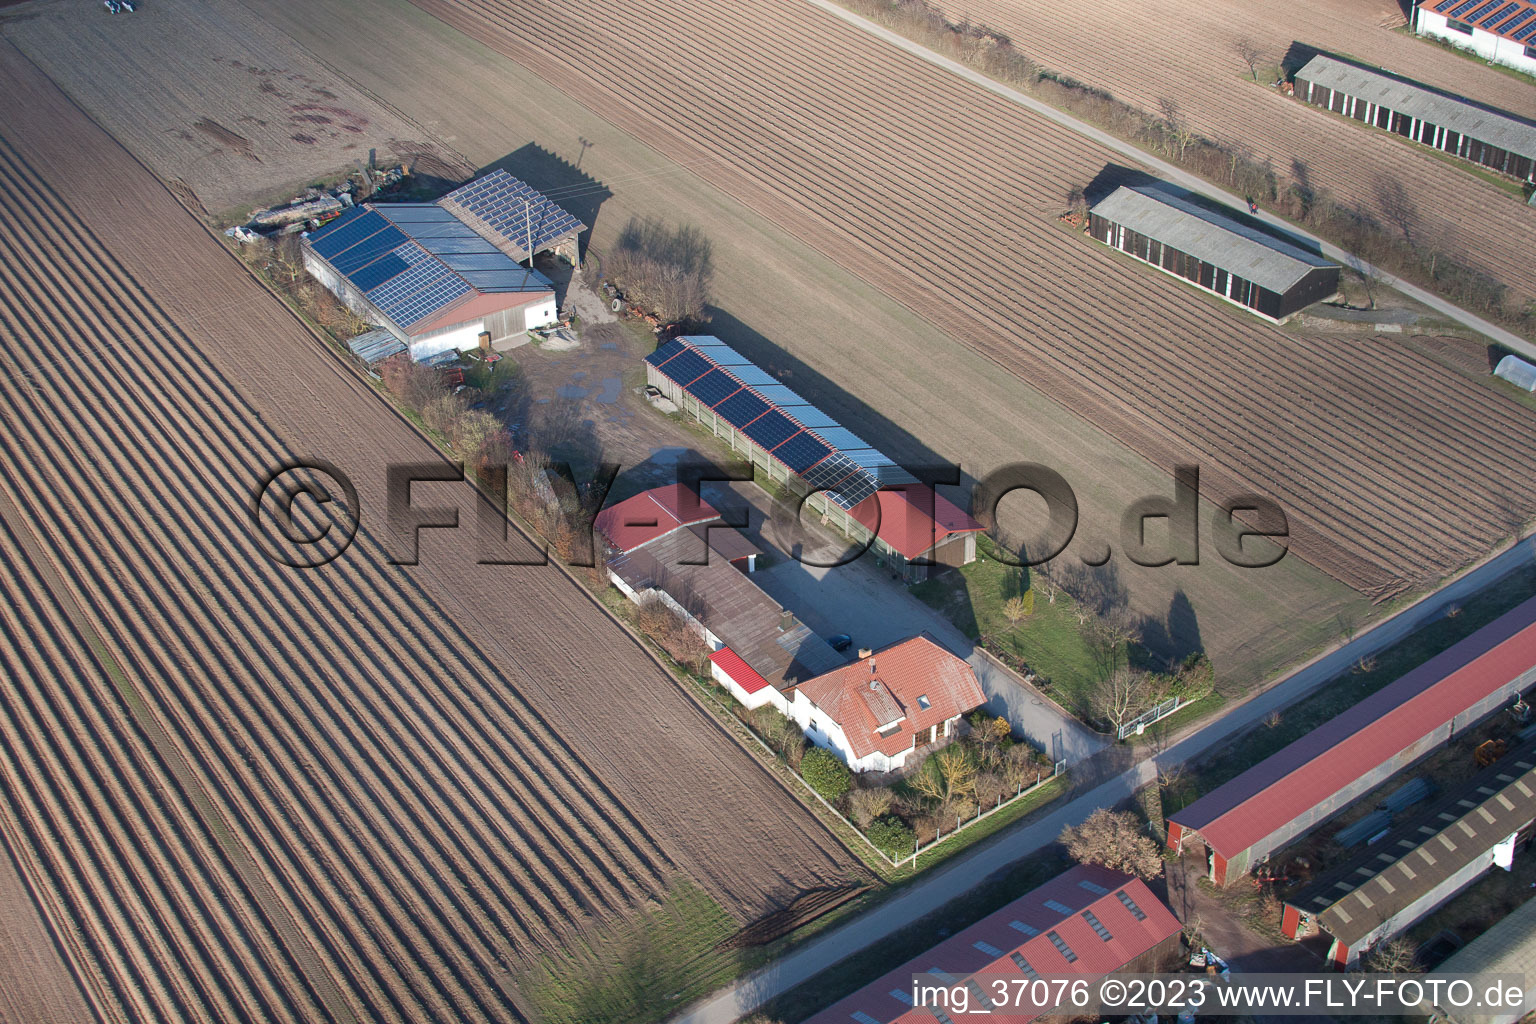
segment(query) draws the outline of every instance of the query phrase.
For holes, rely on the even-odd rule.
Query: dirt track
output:
[[[1084,29],[1081,12],[1069,6],[1033,0],[939,0],[937,6],[953,18],[997,27],[1044,64],[1155,114],[1163,98],[1175,99],[1196,131],[1248,150],[1288,180],[1329,190],[1334,196],[1371,213],[1391,232],[1406,231],[1415,244],[1451,253],[1467,265],[1483,269],[1527,299],[1536,295],[1536,274],[1526,242],[1536,230],[1536,210],[1459,166],[1401,139],[1308,106],[1252,81],[1233,44],[1246,35],[1266,53],[1264,63],[1277,64],[1293,42],[1359,59],[1520,116],[1536,118],[1536,87],[1390,28],[1404,21],[1390,0],[1322,0],[1316,3],[1267,3],[1262,0],[1213,0],[1172,11],[1155,0],[1117,0],[1095,16],[1135,47],[1109,45],[1100,32]],[[1393,184],[1406,188],[1411,212],[1403,216]]]
[[[313,339],[176,205],[171,196],[10,47],[0,43],[0,93],[30,97],[0,112],[0,389],[0,416],[10,441],[0,452],[0,649],[9,668],[0,684],[0,793],[51,908],[94,981],[86,993],[107,1020],[518,1020],[509,969],[582,929],[626,913],[679,873],[695,881],[745,924],[809,888],[862,876],[851,856],[711,723],[576,586],[551,567],[476,566],[472,544],[426,539],[418,569],[392,568],[366,511],[383,508],[386,464],[436,461],[437,454]],[[297,453],[329,459],[350,474],[361,492],[365,531],[337,563],[310,573],[278,567],[255,549],[244,509],[264,474]]]
[[[418,5],[492,45],[761,213],[1166,468],[1181,460],[1201,463],[1203,489],[1217,497],[1256,489],[1273,494],[1291,514],[1293,551],[1368,594],[1386,594],[1476,558],[1517,517],[1533,512],[1532,468],[1510,454],[1509,437],[1536,439],[1536,429],[1518,406],[1387,339],[1302,338],[1241,318],[1056,226],[1068,185],[1087,181],[1114,159],[1096,146],[791,0],[743,11],[707,0],[689,5],[596,3],[550,8],[513,0],[417,0]]]

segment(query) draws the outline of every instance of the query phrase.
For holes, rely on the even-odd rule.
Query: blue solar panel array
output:
[[[715,412],[729,423],[739,429],[744,427],[771,408],[767,402],[750,391],[743,389],[715,407]]]
[[[712,337],[683,337],[663,344],[645,360],[761,448],[844,509],[851,509],[887,484],[915,483],[916,479],[887,458],[756,366],[750,364],[722,342]]]
[[[1536,9],[1527,8],[1512,18],[1505,24],[1499,27],[1501,32],[1510,32],[1518,27],[1536,14]]]
[[[707,406],[713,407],[740,390],[741,384],[720,369],[714,369],[690,385],[688,389],[700,402]]]
[[[386,222],[377,213],[362,207],[356,208],[336,218],[308,236],[309,242],[316,252],[328,259],[385,226]]]
[[[1507,17],[1520,7],[1518,3],[1507,3],[1492,14],[1482,19],[1481,24],[1483,28],[1489,28],[1497,22],[1502,20]]]
[[[1536,30],[1536,22],[1532,22],[1513,34],[1511,38],[1518,42],[1522,42]]]
[[[1475,22],[1480,19],[1492,10],[1499,6],[1500,0],[1485,0],[1487,1],[1478,7],[1467,16],[1467,20]]]
[[[368,298],[393,321],[402,327],[407,328],[432,315],[452,301],[470,292],[470,286],[414,243],[409,243],[399,248],[398,256],[410,266],[407,270],[367,293]]]
[[[743,430],[749,438],[765,450],[772,452],[780,445],[799,432],[801,428],[780,411],[773,409],[750,424]]]
[[[583,230],[584,225],[573,216],[527,184],[504,171],[498,170],[453,191],[444,199],[477,217],[524,253],[537,252],[566,236]]]
[[[810,433],[802,431],[774,450],[773,455],[779,459],[794,472],[802,475],[816,463],[825,458],[831,453],[831,448]]]
[[[408,269],[409,265],[397,255],[391,252],[352,274],[349,278],[355,286],[366,293]]]

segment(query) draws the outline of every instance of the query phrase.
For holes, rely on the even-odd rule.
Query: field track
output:
[[[705,179],[1164,467],[1191,461],[1201,464],[1203,490],[1216,497],[1256,490],[1274,495],[1291,514],[1293,551],[1366,594],[1386,595],[1470,561],[1536,508],[1532,466],[1512,453],[1536,436],[1536,427],[1521,407],[1388,339],[1302,337],[1259,324],[1062,230],[1054,221],[1071,186],[1088,182],[1115,158],[1077,136],[793,0],[774,0],[747,10],[716,0],[538,5],[522,0],[415,0],[417,5],[503,52],[618,126],[695,169]]]
[[[385,465],[436,460],[436,453],[313,339],[179,208],[168,192],[7,44],[0,43],[0,94],[29,97],[0,113],[0,421],[9,439],[0,451],[0,735],[0,791],[8,830],[54,925],[64,933],[104,1021],[508,1021],[522,1018],[510,971],[582,930],[631,912],[678,876],[693,879],[744,925],[808,889],[861,877],[850,855],[725,736],[578,587],[551,567],[477,567],[468,545],[425,544],[418,569],[391,568],[369,523],[343,559],[318,572],[289,571],[257,553],[244,509],[263,475],[301,451],[347,468],[368,508],[383,509]]]
[[[1536,267],[1529,258],[1528,240],[1536,231],[1536,210],[1473,174],[1464,165],[1388,134],[1305,105],[1248,79],[1248,69],[1233,50],[1236,40],[1247,35],[1266,53],[1265,63],[1278,64],[1292,43],[1347,55],[1523,117],[1536,119],[1536,87],[1385,26],[1403,22],[1387,2],[1348,0],[1276,4],[1255,0],[1217,0],[1190,5],[1171,18],[1170,8],[1151,0],[1119,0],[1096,11],[1093,21],[1114,25],[1117,37],[1136,40],[1134,50],[1110,43],[1101,33],[1085,29],[1080,9],[1036,0],[939,0],[937,6],[951,18],[996,27],[1043,64],[1153,113],[1165,97],[1176,101],[1193,127],[1206,136],[1247,150],[1288,180],[1326,189],[1336,198],[1371,213],[1390,232],[1406,231],[1414,244],[1449,253],[1463,263],[1489,273],[1527,299],[1536,296]],[[1411,213],[1403,217],[1394,184],[1406,189]]]

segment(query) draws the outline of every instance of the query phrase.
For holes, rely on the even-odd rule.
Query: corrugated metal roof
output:
[[[1421,814],[1393,830],[1375,844],[1320,876],[1286,903],[1312,916],[1330,934],[1352,947],[1364,940],[1378,927],[1411,906],[1536,817],[1536,743],[1500,759]],[[1428,858],[1416,852],[1428,847]]]
[[[769,682],[749,665],[729,647],[722,647],[709,655],[709,660],[718,666],[748,694],[753,694],[769,686]]]
[[[1187,831],[1195,831],[1222,857],[1232,859],[1386,763],[1456,717],[1536,667],[1536,599],[1531,599],[1200,799],[1167,818]]]
[[[406,350],[405,344],[389,331],[384,329],[376,329],[357,336],[347,342],[350,350],[368,364],[374,365]]]
[[[1314,269],[1335,266],[1323,257],[1244,223],[1235,212],[1218,213],[1196,202],[1185,191],[1164,183],[1121,187],[1093,207],[1092,213],[1149,237],[1276,293],[1283,293]]]
[[[925,484],[895,486],[881,490],[851,510],[850,515],[909,561],[923,555],[953,534],[983,531],[981,524]]]
[[[1382,72],[1366,69],[1320,54],[1312,58],[1295,76],[1300,81],[1309,81],[1460,133],[1483,142],[1536,160],[1536,126],[1503,112],[1493,111]]]
[[[700,498],[696,491],[679,482],[648,490],[602,509],[594,518],[594,526],[619,552],[628,552],[686,526],[719,519],[719,513]]]
[[[1115,972],[1178,934],[1182,926],[1143,881],[1094,865],[1079,865],[1010,903],[812,1017],[806,1024],[847,1024],[867,1018],[882,1024],[934,1024],[934,1009],[913,1006],[910,997],[913,976],[932,972],[941,983],[962,984],[979,974],[985,982],[1006,979],[1011,987],[1034,977],[1089,976]],[[1014,1006],[993,1012],[977,1007],[955,1020],[971,1024],[1024,1024],[1037,1016]],[[1066,914],[1051,908],[1048,903],[1066,907]],[[985,994],[996,994],[989,984],[982,986]],[[1081,886],[1086,881],[1104,894]],[[1094,921],[1110,936],[1106,941]]]

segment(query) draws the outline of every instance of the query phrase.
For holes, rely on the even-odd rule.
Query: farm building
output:
[[[551,250],[575,254],[571,247],[582,226],[543,197],[541,207],[523,193],[533,191],[503,171],[461,187],[435,203],[364,203],[303,238],[305,269],[362,318],[389,331],[418,362],[451,351],[475,348],[487,334],[491,345],[502,349],[522,342],[528,330],[555,322],[557,314],[554,286],[544,275],[520,264],[513,254]],[[510,218],[506,211],[515,205],[520,216]],[[520,235],[525,211],[529,231]]]
[[[1472,51],[1488,60],[1507,65],[1529,73],[1536,73],[1536,4],[1529,0],[1423,0],[1414,9],[1414,30],[1420,34],[1434,37]]]
[[[1495,375],[1526,391],[1536,393],[1536,366],[1514,355],[1505,355],[1495,367]]]
[[[1285,902],[1281,931],[1295,939],[1320,931],[1331,939],[1328,961],[1340,970],[1355,962],[1368,948],[1414,925],[1496,865],[1508,869],[1517,846],[1524,845],[1536,815],[1536,744],[1531,744],[1484,769],[1453,793],[1322,875]]]
[[[1119,972],[1151,973],[1166,969],[1180,953],[1181,924],[1141,880],[1094,865],[1078,865],[1010,903],[812,1017],[806,1024],[930,1024],[948,1017],[978,1024],[1021,1024],[1038,1016],[1014,1005],[991,1012],[992,982],[1007,981],[1010,992],[1039,978],[1091,977]],[[921,1007],[913,995],[914,977],[933,975],[932,984],[960,988],[969,994],[969,1006],[937,1005],[925,998]]]
[[[748,709],[770,704],[786,714],[794,686],[843,664],[843,657],[751,581],[748,573],[759,551],[743,535],[723,522],[713,508],[681,484],[649,490],[601,511],[594,526],[609,544],[608,574],[615,586],[636,604],[650,596],[662,601],[689,619],[711,649],[711,675]]]
[[[1338,716],[1168,818],[1168,843],[1177,851],[1187,842],[1202,842],[1207,849],[1210,878],[1221,886],[1243,875],[1285,844],[1345,808],[1350,802],[1509,701],[1536,680],[1536,598],[1522,604]]]
[[[988,700],[970,666],[923,635],[896,643],[878,651],[861,650],[859,660],[799,684],[787,711],[813,742],[836,753],[856,772],[898,770],[915,753],[920,753],[954,735],[961,717]]]
[[[1525,999],[1517,1005],[1479,1013],[1448,1006],[1434,1007],[1440,1011],[1437,1019],[1452,1024],[1514,1024],[1536,1009],[1536,899],[1529,899],[1487,930],[1445,960],[1428,975],[1429,980],[1471,975],[1523,975],[1525,982]],[[1430,1017],[1431,1006],[1420,1004],[1425,1017]]]
[[[1265,318],[1281,323],[1302,308],[1337,294],[1340,268],[1317,254],[1256,227],[1234,211],[1214,209],[1186,191],[1165,183],[1123,185],[1091,207],[1088,227],[1094,238]]]
[[[1367,69],[1319,54],[1295,74],[1295,95],[1300,99],[1514,177],[1530,179],[1536,166],[1536,125],[1473,104],[1383,72]]]
[[[858,543],[868,543],[878,558],[910,580],[922,579],[943,567],[967,564],[975,559],[975,535],[983,529],[978,522],[885,456],[719,340],[709,336],[674,338],[646,358],[648,383],[752,462],[758,471],[802,497],[831,524]]]

